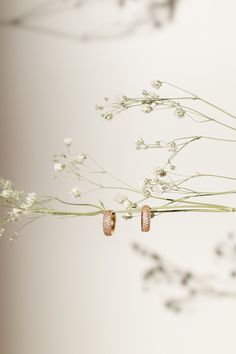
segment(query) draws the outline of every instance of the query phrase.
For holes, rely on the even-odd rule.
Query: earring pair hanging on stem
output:
[[[112,236],[115,230],[116,224],[116,214],[114,211],[110,210],[106,210],[104,213],[103,218],[103,231],[106,237],[107,236]],[[150,231],[151,215],[151,209],[148,205],[144,205],[141,209],[141,230],[142,232],[146,232]]]

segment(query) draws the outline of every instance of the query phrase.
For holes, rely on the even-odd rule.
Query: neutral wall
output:
[[[88,152],[115,174],[135,184],[160,162],[158,153],[136,152],[133,143],[134,138],[141,135],[150,139],[175,137],[202,130],[193,124],[180,122],[173,117],[151,115],[147,117],[138,110],[126,113],[111,122],[102,121],[94,110],[94,105],[101,102],[104,96],[115,96],[122,93],[136,95],[155,78],[175,83],[199,94],[235,112],[236,79],[235,70],[236,52],[234,34],[236,29],[235,18],[236,5],[234,0],[181,0],[174,22],[155,32],[148,30],[144,33],[115,40],[94,41],[86,43],[56,38],[33,32],[2,27],[0,33],[0,56],[1,176],[10,179],[27,191],[34,191],[38,194],[50,194],[60,190],[66,195],[72,183],[64,178],[52,181],[51,157],[54,152],[61,151],[64,137],[71,136],[74,150]],[[101,230],[101,218],[87,219],[61,219],[47,218],[26,228],[11,248],[5,240],[0,243],[1,305],[1,329],[0,354],[7,354],[157,354],[235,353],[235,326],[236,302],[228,300],[211,301],[190,314],[176,316],[163,309],[155,286],[148,292],[143,292],[141,276],[146,263],[132,252],[130,245],[134,240],[161,252],[174,262],[203,271],[210,269],[212,261],[209,256],[213,244],[230,230],[235,231],[235,215],[181,215],[167,215],[154,221],[152,231],[147,236],[140,233],[138,219],[127,223],[120,219],[114,239],[104,239]],[[186,170],[207,170],[211,165],[217,172],[224,166],[228,174],[234,174],[236,158],[232,148],[216,145],[214,149],[208,146],[195,148],[185,154]],[[34,1],[1,1],[0,9],[1,19],[21,11]],[[59,17],[61,26],[68,24],[70,14]],[[211,127],[205,127],[206,132],[211,134]],[[112,192],[106,199],[113,199]]]

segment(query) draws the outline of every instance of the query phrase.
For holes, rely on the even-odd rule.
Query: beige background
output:
[[[174,22],[155,32],[148,28],[140,34],[121,39],[83,43],[10,28],[0,28],[0,53],[1,175],[10,179],[25,190],[45,194],[56,193],[59,189],[65,197],[74,183],[64,178],[53,182],[50,157],[53,153],[61,151],[64,137],[71,136],[74,150],[88,152],[114,173],[134,184],[147,175],[162,159],[158,152],[136,152],[132,140],[140,135],[150,140],[175,137],[198,132],[203,128],[187,122],[179,122],[173,116],[153,114],[147,117],[138,111],[128,112],[109,123],[102,121],[94,110],[94,105],[101,102],[104,96],[123,94],[137,95],[154,78],[172,82],[194,91],[234,112],[236,84],[235,67],[236,56],[234,34],[236,29],[235,18],[236,5],[234,0],[181,0]],[[127,222],[120,219],[114,239],[104,239],[101,230],[101,218],[60,220],[48,218],[34,224],[23,231],[18,241],[10,249],[7,242],[1,240],[0,251],[1,295],[0,299],[1,323],[0,354],[7,354],[155,354],[235,353],[235,326],[236,302],[228,300],[206,302],[193,313],[176,316],[162,308],[158,293],[153,286],[148,293],[143,292],[141,275],[147,263],[132,252],[130,243],[136,241],[163,253],[174,262],[203,271],[210,269],[213,260],[209,256],[213,244],[230,230],[235,231],[235,215],[166,215],[154,221],[152,231],[145,236],[140,233],[138,220]],[[215,146],[204,144],[184,153],[181,163],[187,172],[192,171],[225,170],[227,174],[234,174],[236,158],[232,146]],[[28,8],[34,1],[1,0],[0,9],[1,18],[7,18]],[[53,25],[67,28],[71,16],[70,12],[53,20]],[[205,133],[219,135],[221,130],[212,131],[211,126],[205,126]],[[94,12],[86,21],[93,23]],[[221,135],[232,137],[228,132],[222,130]],[[112,192],[105,200],[114,200]],[[104,18],[108,15],[102,11],[98,14]],[[73,17],[77,32],[80,27]]]

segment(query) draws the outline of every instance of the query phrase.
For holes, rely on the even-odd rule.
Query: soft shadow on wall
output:
[[[9,19],[3,19],[0,23],[2,26],[6,26],[43,34],[49,36],[81,41],[99,40],[120,38],[134,35],[142,31],[154,31],[166,26],[175,18],[177,7],[179,0],[112,0],[114,1],[106,0],[101,1],[91,0],[55,0],[42,3],[24,11],[19,15],[14,16]]]
[[[180,266],[174,264],[158,252],[149,250],[138,243],[134,243],[132,247],[136,254],[150,261],[150,265],[143,273],[144,290],[148,290],[151,285],[155,285],[158,290],[158,297],[162,297],[163,306],[167,309],[175,313],[184,313],[189,309],[194,307],[203,300],[209,300],[213,298],[218,299],[227,298],[236,299],[236,269],[235,265],[236,255],[236,239],[234,233],[229,233],[225,239],[215,245],[212,252],[217,266],[213,273],[200,274],[190,269],[184,269]]]

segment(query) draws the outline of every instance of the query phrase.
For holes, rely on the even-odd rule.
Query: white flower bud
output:
[[[144,141],[142,137],[137,137],[139,138],[135,139],[135,143],[138,144],[142,145],[145,144]]]
[[[1,195],[2,197],[7,199],[8,198],[12,197],[14,193],[13,192],[13,191],[9,189],[6,189],[2,191]]]
[[[113,114],[111,113],[107,113],[103,115],[104,119],[107,120],[112,120],[113,118]]]
[[[78,157],[77,158],[78,163],[82,164],[87,158],[87,156],[83,153],[79,153]]]
[[[75,198],[79,198],[81,196],[81,192],[80,192],[79,188],[76,187],[72,189],[71,192],[72,196]]]
[[[95,108],[96,111],[101,111],[105,108],[104,107],[100,105],[96,105]]]
[[[185,110],[183,108],[179,107],[180,108],[176,108],[175,113],[175,115],[179,118],[184,118],[186,114]]]
[[[54,164],[54,171],[57,172],[61,172],[64,168],[65,166],[59,162],[57,160]]]
[[[70,138],[65,138],[64,140],[64,144],[66,147],[70,147],[72,143],[72,139]]]
[[[158,89],[162,86],[162,82],[158,80],[153,80],[152,82],[152,86],[156,89]]]
[[[154,110],[153,109],[151,105],[147,105],[143,108],[143,112],[146,113],[150,113]]]
[[[127,200],[126,199],[123,203],[124,207],[127,209],[132,209],[133,205],[133,203],[131,201]]]
[[[120,204],[122,204],[128,199],[127,196],[119,194],[119,196],[118,194],[115,198],[115,201]]]
[[[177,144],[173,141],[174,142],[169,143],[169,151],[174,152],[178,151],[177,150]]]
[[[145,143],[142,137],[138,137],[140,138],[135,139],[136,149],[139,150],[143,147],[144,148],[146,144]]]

